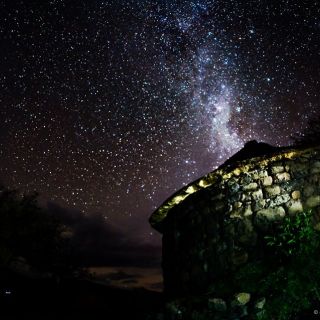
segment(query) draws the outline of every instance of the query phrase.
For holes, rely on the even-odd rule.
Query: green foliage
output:
[[[264,240],[267,240],[267,245],[275,250],[275,254],[282,258],[296,257],[302,255],[309,255],[314,254],[318,247],[319,248],[320,240],[318,232],[315,231],[312,225],[312,211],[310,211],[301,213],[295,216],[291,217],[289,216],[285,217],[280,226],[276,228],[276,232],[271,236],[266,236]]]
[[[264,237],[267,245],[272,251],[273,256],[270,255],[268,262],[249,265],[240,270],[239,275],[240,279],[250,279],[248,282],[250,288],[257,296],[266,297],[267,301],[264,313],[256,317],[261,320],[272,319],[285,320],[290,319],[301,311],[310,308],[313,301],[320,300],[320,281],[319,258],[320,238],[319,233],[312,227],[312,212],[308,211],[297,215],[293,217],[286,217],[281,224],[276,227],[272,235]]]
[[[307,126],[304,131],[296,133],[295,135],[291,137],[295,145],[304,147],[307,146],[317,146],[319,145],[320,137],[320,121],[319,117],[308,122]]]
[[[312,223],[313,211],[308,211],[292,217],[285,217],[278,226],[277,224],[271,233],[264,238],[268,251],[267,258],[260,261],[251,262],[240,268],[236,276],[236,283],[241,284],[236,288],[239,290],[252,293],[257,297],[265,297],[267,301],[263,312],[257,313],[256,319],[263,320],[271,319],[284,320],[290,319],[298,313],[311,307],[311,304],[317,300],[320,301],[320,270],[319,265],[320,255],[320,237],[319,232],[314,229]]]
[[[14,191],[0,188],[0,267],[7,267],[14,258],[21,256],[32,266],[40,270],[49,271],[56,271],[63,263],[63,253],[64,241],[60,236],[63,229],[62,224],[44,210],[39,207],[37,203],[37,194],[25,195],[21,197]]]

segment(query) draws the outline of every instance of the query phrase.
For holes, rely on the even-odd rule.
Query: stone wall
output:
[[[256,158],[239,162],[234,165],[220,168],[181,190],[160,207],[150,219],[152,225],[163,233],[163,268],[165,291],[172,296],[184,296],[198,292],[206,292],[217,279],[226,278],[236,271],[238,267],[263,255],[260,241],[274,223],[280,223],[285,215],[296,215],[309,208],[315,208],[314,227],[320,230],[320,222],[318,217],[317,208],[320,204],[320,148],[314,148],[301,150],[288,150],[271,156]]]

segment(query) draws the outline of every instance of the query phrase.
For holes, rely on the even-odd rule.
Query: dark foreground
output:
[[[30,319],[37,320],[58,320],[62,319],[75,320],[89,319],[91,320],[102,319],[104,320],[123,319],[155,320],[162,319],[183,319],[178,315],[170,314],[164,315],[164,299],[162,293],[151,291],[144,289],[121,289],[108,286],[84,279],[66,279],[62,281],[58,281],[51,279],[36,279],[15,274],[1,272],[0,277],[0,320]],[[320,319],[320,306],[317,302],[310,311],[304,312],[291,320]],[[204,317],[200,317],[201,320],[211,320]],[[194,319],[189,314],[187,319]]]
[[[54,320],[66,319],[70,320],[74,319],[78,320],[87,319],[93,320],[98,319],[110,320],[117,319],[146,319],[155,318],[152,316],[162,309],[162,294],[144,289],[120,289],[98,284],[88,280],[72,279],[64,280],[59,282],[49,279],[32,279],[11,274],[2,274],[0,280],[0,320],[23,319],[39,319]]]

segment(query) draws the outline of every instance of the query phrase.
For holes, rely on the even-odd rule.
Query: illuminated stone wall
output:
[[[306,209],[320,207],[320,148],[315,148],[300,150],[287,150],[271,156],[255,158],[239,162],[230,166],[220,168],[181,190],[171,198],[153,214],[150,220],[152,225],[163,233],[163,266],[165,290],[173,296],[185,295],[189,293],[206,292],[215,280],[236,272],[237,268],[247,262],[263,256],[263,251],[260,246],[262,238],[274,222],[281,222],[284,216],[298,214]],[[314,220],[314,227],[320,230],[320,222],[316,213]]]

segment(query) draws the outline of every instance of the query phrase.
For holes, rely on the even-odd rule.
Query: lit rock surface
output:
[[[264,253],[261,249],[261,240],[274,223],[280,223],[285,216],[298,214],[307,209],[320,207],[320,147],[304,149],[274,148],[267,155],[245,159],[244,152],[240,152],[241,158],[233,157],[234,161],[228,161],[219,168],[187,186],[179,191],[166,201],[150,218],[151,225],[163,234],[163,271],[165,292],[173,298],[209,292],[216,282],[231,279],[236,273],[239,268],[249,262],[256,261],[257,257],[262,258]],[[314,229],[320,229],[320,219],[314,219]],[[219,292],[214,292],[214,299],[220,299]],[[212,300],[210,304],[215,304],[221,300]],[[248,305],[253,304],[257,302],[252,300]],[[241,312],[245,312],[245,307]]]

